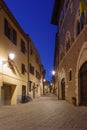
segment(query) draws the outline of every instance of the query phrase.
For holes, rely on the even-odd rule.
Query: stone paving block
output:
[[[53,95],[53,97],[51,93],[51,95],[46,95],[42,97],[37,99],[30,103],[31,102],[24,104],[20,104],[13,106],[2,106],[0,109],[0,130],[87,130],[87,107],[80,107],[82,106],[77,107],[72,105],[65,101],[61,101],[57,99],[58,98]]]

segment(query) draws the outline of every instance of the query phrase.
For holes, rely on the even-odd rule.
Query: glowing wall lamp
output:
[[[44,77],[43,82],[43,96],[45,93],[45,85],[46,79]]]
[[[17,70],[17,68],[13,60],[14,60],[15,56],[15,54],[13,53],[9,53],[8,58],[6,61],[4,58],[0,57],[0,67],[2,67],[3,65],[4,69],[7,69],[8,67],[15,73],[17,72],[14,70]]]
[[[10,60],[14,60],[15,56],[15,54],[14,53],[10,53],[8,57]]]
[[[14,53],[10,53],[8,56],[8,59],[6,60],[2,58],[0,58],[0,65],[3,65],[8,63],[9,62],[14,60],[15,56],[15,54]]]
[[[2,58],[0,58],[0,66],[2,66],[2,62],[3,62]]]
[[[52,86],[52,83],[49,84]]]
[[[53,77],[55,74],[55,70],[53,70],[52,73]]]
[[[45,82],[46,80],[44,77],[43,81]]]

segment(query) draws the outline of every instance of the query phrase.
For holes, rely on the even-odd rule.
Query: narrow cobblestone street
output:
[[[83,107],[81,106],[77,107],[72,105],[65,101],[58,101],[56,96],[55,98],[55,96],[51,94],[48,94],[44,96],[34,100],[34,101],[24,104],[19,104],[15,106],[1,106],[0,109],[0,130],[87,130],[87,107]]]

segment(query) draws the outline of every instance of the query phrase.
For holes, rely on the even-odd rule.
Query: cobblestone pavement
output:
[[[24,104],[19,104],[15,106],[1,106],[0,109],[0,130],[87,130],[87,107],[83,107],[81,106],[77,107],[65,101],[58,101],[56,97],[51,94],[52,95],[47,95],[43,97],[34,100],[34,101]]]

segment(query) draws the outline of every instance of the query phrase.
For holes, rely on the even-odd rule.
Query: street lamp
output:
[[[55,73],[55,70],[52,70],[52,74],[54,77]]]
[[[46,79],[44,77],[43,81],[43,96],[45,94],[45,90],[44,89],[45,89],[45,85]]]
[[[46,80],[44,77],[43,81],[45,82]]]
[[[52,83],[49,84],[52,86]]]
[[[53,78],[52,76],[53,80],[53,92],[55,95],[55,76],[54,78],[55,74],[55,70],[52,70],[52,74]]]

